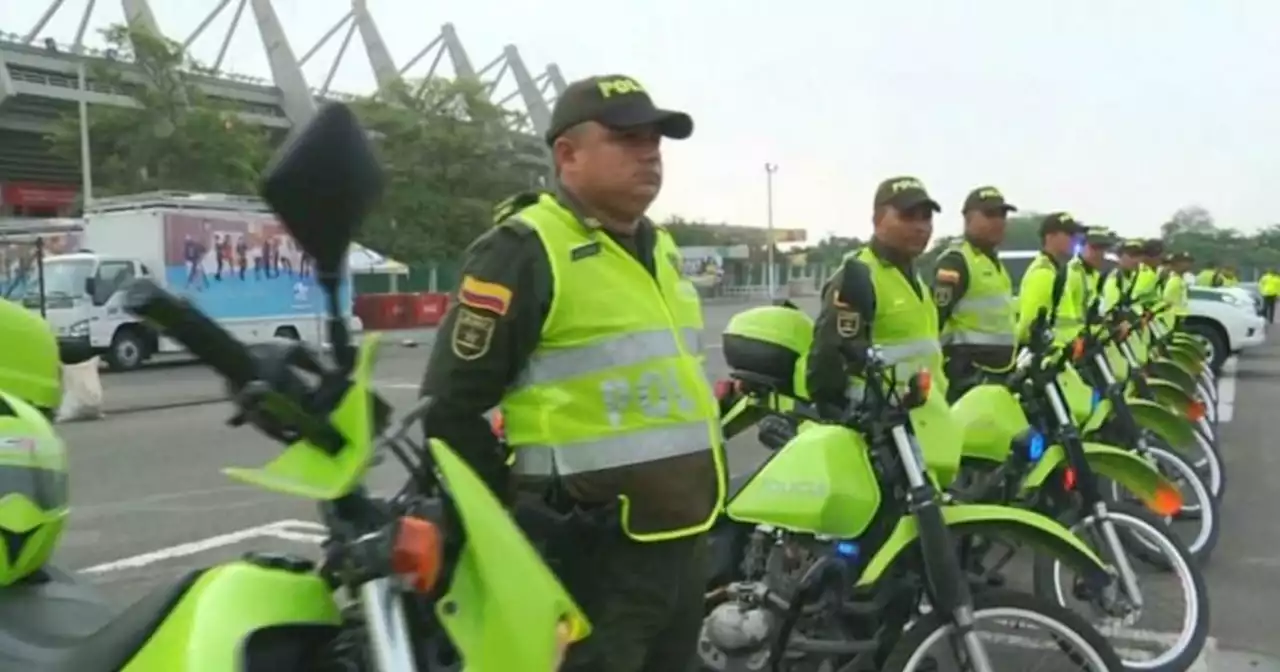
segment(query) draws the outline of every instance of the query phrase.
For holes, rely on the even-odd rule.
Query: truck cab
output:
[[[101,352],[113,368],[137,368],[150,353],[160,351],[157,334],[127,313],[120,306],[122,294],[119,290],[136,278],[156,279],[151,269],[139,259],[99,255],[88,251],[48,257],[43,260],[43,289],[45,317],[57,335],[63,360],[69,362],[81,361]],[[23,297],[23,304],[32,309],[40,308],[40,288],[32,284]]]

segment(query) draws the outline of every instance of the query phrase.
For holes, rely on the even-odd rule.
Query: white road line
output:
[[[1234,416],[1234,401],[1236,393],[1238,362],[1238,357],[1231,357],[1224,364],[1222,368],[1222,375],[1218,382],[1218,424],[1230,423]]]
[[[157,563],[198,554],[219,548],[238,544],[258,537],[267,536],[279,527],[279,523],[268,524],[169,547],[85,568],[79,571],[89,574],[98,574],[145,567]]]

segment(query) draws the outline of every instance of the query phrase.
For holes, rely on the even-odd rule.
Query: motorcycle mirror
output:
[[[380,197],[384,182],[383,173],[365,133],[352,111],[341,103],[331,103],[321,108],[313,118],[286,141],[265,170],[260,192],[305,253],[315,260],[318,281],[331,294],[337,290],[349,246],[359,226]]]

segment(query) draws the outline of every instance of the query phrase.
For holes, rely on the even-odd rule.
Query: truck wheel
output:
[[[1210,350],[1209,357],[1209,363],[1213,371],[1219,371],[1230,353],[1226,337],[1221,328],[1210,322],[1195,320],[1186,324],[1186,330],[1201,337],[1207,341]]]
[[[146,340],[143,336],[135,331],[123,328],[114,335],[110,348],[106,354],[107,363],[112,370],[119,371],[127,371],[139,368],[148,356]]]

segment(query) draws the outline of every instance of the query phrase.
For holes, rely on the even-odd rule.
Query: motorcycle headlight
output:
[[[1044,435],[1034,428],[1029,428],[1015,438],[1011,447],[1013,453],[1031,463],[1036,463],[1044,454],[1047,447],[1047,443]]]

